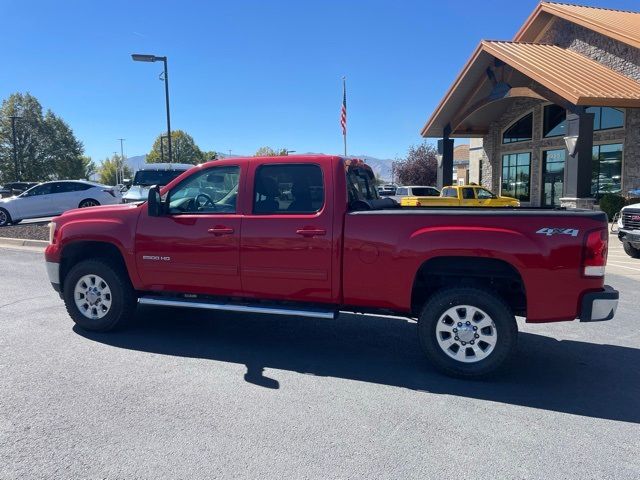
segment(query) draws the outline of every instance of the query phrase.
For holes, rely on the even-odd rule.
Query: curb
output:
[[[49,243],[48,241],[40,240],[26,239],[10,238],[0,237],[0,246],[13,246],[34,247],[45,248]]]

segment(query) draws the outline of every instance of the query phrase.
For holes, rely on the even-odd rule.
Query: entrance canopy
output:
[[[622,108],[640,108],[640,83],[622,75],[586,57],[554,45],[530,43],[495,41],[482,41],[424,127],[421,132],[423,137],[442,137],[447,134],[452,137],[481,137],[488,134],[490,123],[500,116],[519,98],[533,98],[558,104],[570,110],[577,106],[606,106]]]

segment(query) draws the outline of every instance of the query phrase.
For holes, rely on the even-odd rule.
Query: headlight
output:
[[[57,226],[55,222],[50,222],[49,225],[49,243],[52,244],[54,243],[55,239],[55,235]]]

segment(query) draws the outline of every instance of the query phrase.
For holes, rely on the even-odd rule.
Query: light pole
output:
[[[18,160],[17,153],[17,149],[16,132],[15,123],[17,119],[21,119],[23,117],[16,115],[12,115],[8,118],[11,118],[12,128],[12,133],[13,153],[14,161],[15,175],[16,181],[21,181],[20,176]]]
[[[121,154],[120,161],[121,159],[120,172],[120,177],[121,182],[115,182],[124,184],[124,161],[123,146],[124,138],[119,138],[121,150]]]
[[[160,56],[141,54],[131,54],[133,61],[146,62],[151,62],[162,61],[164,66],[163,78],[165,85],[166,114],[167,118],[167,128],[168,150],[169,163],[172,163],[172,145],[171,134],[170,119],[169,96],[168,69],[166,56]]]

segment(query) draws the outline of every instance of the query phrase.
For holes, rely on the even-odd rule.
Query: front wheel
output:
[[[428,358],[434,366],[447,375],[465,378],[481,378],[491,375],[503,367],[515,351],[517,342],[517,325],[513,314],[508,306],[500,297],[489,291],[473,288],[446,288],[435,293],[427,302],[419,318],[418,329],[420,342]]]
[[[623,241],[623,247],[626,254],[633,258],[640,258],[640,249],[636,248],[630,244],[631,243],[625,241],[624,243]]]
[[[101,260],[85,260],[72,267],[64,281],[63,295],[66,308],[70,316],[76,324],[84,329],[92,331],[107,331],[112,330],[120,326],[134,314],[136,306],[136,297],[126,273]]]
[[[12,221],[9,213],[6,209],[0,208],[0,227],[8,225]]]

